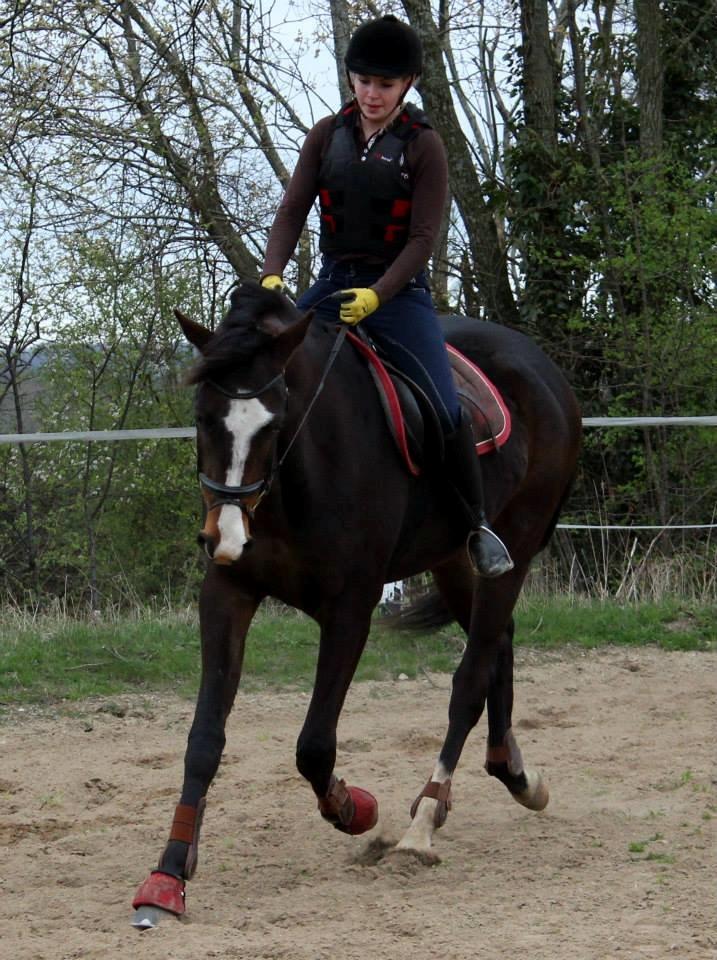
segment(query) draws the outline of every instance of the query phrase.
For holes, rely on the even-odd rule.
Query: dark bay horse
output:
[[[467,557],[465,518],[438,465],[412,477],[399,458],[366,363],[346,342],[337,353],[337,327],[300,313],[283,295],[246,283],[233,292],[230,308],[215,333],[178,314],[185,336],[202,353],[194,372],[199,475],[206,510],[200,538],[209,559],[200,599],[202,674],[195,715],[188,739],[181,796],[159,866],[141,886],[134,900],[136,926],[151,926],[163,910],[179,916],[184,912],[184,886],[196,868],[199,836],[207,791],[216,773],[225,743],[225,725],[238,689],[247,632],[259,603],[270,596],[309,614],[321,627],[315,685],[296,750],[297,768],[312,786],[322,816],[340,830],[357,835],[376,825],[378,803],[368,791],[348,785],[334,774],[339,714],[369,632],[371,618],[386,583],[429,570],[445,605],[467,634],[467,646],[453,679],[447,735],[428,781],[411,808],[411,823],[398,847],[425,851],[450,808],[450,786],[465,740],[488,703],[487,772],[501,780],[515,799],[530,809],[543,809],[549,796],[539,773],[526,769],[510,725],[513,701],[512,612],[532,558],[547,544],[575,471],[581,432],[580,414],[574,395],[561,373],[530,339],[506,327],[454,318],[445,323],[448,340],[479,365],[502,392],[512,418],[512,435],[500,451],[483,456],[487,514],[514,559],[515,569],[494,580],[475,577]]]

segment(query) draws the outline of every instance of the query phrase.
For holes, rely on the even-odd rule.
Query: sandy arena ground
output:
[[[350,694],[339,731],[339,775],[376,793],[382,809],[378,827],[363,838],[345,837],[323,822],[293,763],[294,745],[307,704],[306,694],[241,694],[231,719],[225,760],[209,796],[197,876],[188,886],[187,917],[141,934],[130,926],[130,900],[162,850],[177,797],[192,705],[170,696],[139,696],[108,702],[92,701],[40,715],[31,710],[16,711],[0,725],[0,955],[8,960],[202,960],[206,958],[449,960],[660,958],[708,960],[717,956],[716,656],[712,654],[609,650],[589,653],[546,654],[518,653],[514,725],[527,764],[542,770],[551,788],[551,802],[544,813],[525,812],[482,768],[485,719],[471,737],[454,783],[454,809],[435,841],[440,863],[429,867],[408,854],[381,855],[381,841],[396,842],[407,824],[408,807],[430,772],[445,729],[449,677],[357,685]]]

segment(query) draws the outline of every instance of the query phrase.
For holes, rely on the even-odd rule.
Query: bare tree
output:
[[[63,196],[58,180],[42,185],[69,208],[112,214],[112,197],[119,184],[134,189],[134,220],[144,217],[149,229],[155,217],[177,219],[177,240],[188,232],[219,249],[235,274],[254,276],[263,254],[264,239],[279,190],[288,180],[287,154],[308,128],[293,106],[297,93],[307,101],[307,92],[293,56],[272,38],[262,16],[238,1],[209,0],[199,5],[181,0],[169,11],[126,0],[114,5],[89,5],[77,0],[54,3],[39,1],[18,8],[13,21],[13,53],[0,84],[6,113],[24,137],[63,144],[66,183],[74,183],[74,193]],[[309,247],[306,238],[301,248],[306,262]]]

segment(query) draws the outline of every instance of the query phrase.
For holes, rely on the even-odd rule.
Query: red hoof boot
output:
[[[174,876],[158,871],[153,871],[150,875],[140,886],[132,903],[134,909],[145,906],[157,907],[181,917],[185,912],[185,885],[184,881]]]
[[[333,824],[336,829],[352,835],[358,835],[371,829],[376,825],[378,818],[378,804],[376,799],[370,792],[354,786],[347,787],[344,780],[332,779],[327,796],[318,800],[318,807],[323,817]]]
[[[346,830],[349,834],[358,835],[372,829],[378,821],[378,803],[376,799],[370,792],[358,787],[349,786],[347,789],[354,804],[354,814]]]

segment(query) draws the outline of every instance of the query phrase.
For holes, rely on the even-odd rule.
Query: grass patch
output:
[[[143,620],[105,622],[40,622],[33,626],[0,633],[0,702],[45,702],[62,699],[76,700],[95,695],[107,696],[130,690],[167,688],[188,689],[188,683],[198,675],[199,641],[196,625],[187,622]]]
[[[196,694],[199,678],[199,640],[195,611],[139,610],[132,616],[111,615],[108,619],[80,620],[64,616],[29,616],[11,608],[0,620],[0,705],[42,703],[154,690],[172,690],[187,697]],[[713,607],[672,603],[619,606],[613,602],[577,602],[560,599],[521,601],[516,616],[516,644],[539,648],[655,645],[668,650],[714,650],[717,618]],[[281,615],[270,608],[260,610],[249,633],[242,685],[244,689],[280,688],[310,689],[313,682],[318,644],[318,629],[312,620],[298,614]],[[399,633],[378,626],[372,631],[356,675],[357,680],[395,679],[402,673],[413,679],[422,672],[451,672],[460,660],[464,637],[454,624],[437,633],[419,636]]]
[[[313,683],[320,630],[313,621],[301,615],[273,616],[260,613],[253,623],[247,645],[243,681],[244,685],[284,687],[289,686],[305,690],[310,688]],[[441,672],[454,670],[463,648],[463,641],[456,636],[444,631],[439,634],[414,636],[377,627],[371,633],[355,675],[357,681],[395,679],[401,672],[413,679],[420,671]]]
[[[674,864],[675,858],[672,854],[664,852],[658,852],[647,849],[651,843],[664,842],[664,838],[661,834],[657,833],[645,841],[631,842],[628,846],[628,852],[632,854],[646,854],[646,856],[637,858],[644,862],[656,862],[662,864]]]
[[[516,615],[516,643],[538,647],[553,648],[570,643],[589,649],[613,645],[626,646],[644,646],[653,645],[666,650],[712,650],[717,643],[717,610],[713,604],[683,604],[676,600],[668,600],[658,603],[629,604],[621,605],[614,601],[574,600],[557,598],[549,600],[532,600],[519,603]]]

